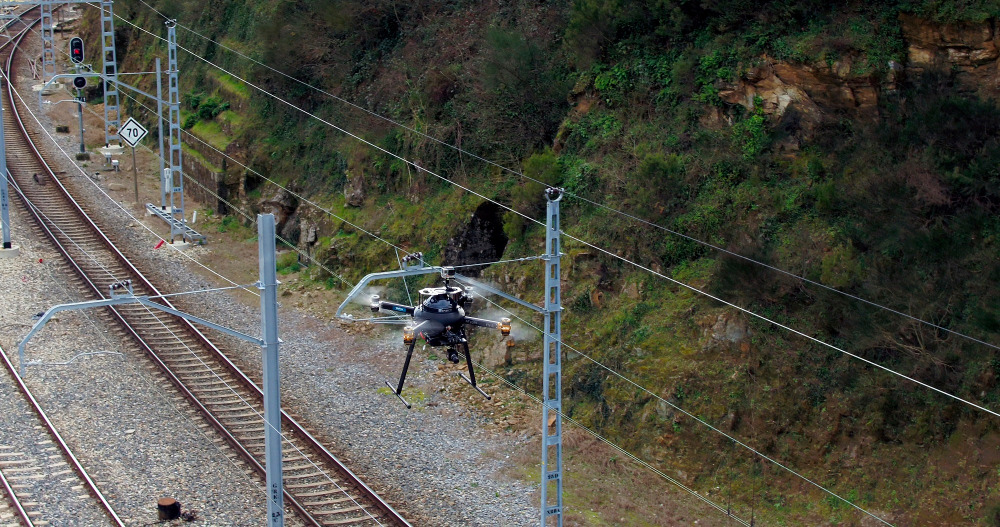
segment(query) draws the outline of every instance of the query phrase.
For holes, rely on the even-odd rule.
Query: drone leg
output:
[[[469,372],[469,377],[467,377],[463,374],[458,374],[467,382],[488,400],[491,400],[491,396],[486,393],[481,389],[477,385],[475,378],[474,368],[471,360],[471,356],[467,342],[463,342],[465,356]]]
[[[394,394],[405,404],[408,409],[413,406],[403,398],[402,399],[401,393],[412,355],[416,342],[415,340],[409,344],[409,345],[407,354],[397,388],[394,389]],[[392,385],[387,381],[384,383],[391,389],[393,389]]]

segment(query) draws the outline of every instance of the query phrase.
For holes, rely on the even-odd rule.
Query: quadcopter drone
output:
[[[465,327],[474,326],[499,329],[502,335],[507,336],[511,330],[511,322],[509,318],[502,318],[500,322],[466,316],[466,310],[472,306],[472,288],[464,288],[450,285],[451,280],[455,278],[455,269],[451,267],[442,267],[441,274],[445,286],[420,289],[421,303],[416,306],[409,306],[380,300],[378,295],[372,295],[370,307],[374,314],[384,310],[412,316],[412,323],[403,328],[403,342],[409,347],[398,384],[395,388],[388,381],[384,382],[409,409],[413,406],[400,395],[418,336],[432,347],[447,347],[448,360],[456,364],[461,361],[457,348],[462,347],[470,376],[459,375],[488,400],[492,398],[478,387],[470,354]]]

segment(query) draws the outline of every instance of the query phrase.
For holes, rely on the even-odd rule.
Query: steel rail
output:
[[[1,347],[0,354],[5,366],[15,380],[19,390],[25,397],[34,411],[50,434],[75,473],[82,480],[88,491],[100,504],[105,514],[117,525],[123,527],[124,524],[76,456],[72,452],[69,446],[59,433],[19,374]],[[40,8],[36,7],[23,12],[19,17],[19,22],[24,24],[24,28],[15,37],[0,45],[0,50],[4,50],[9,47],[16,48],[24,37],[33,26],[39,22],[40,18],[29,22],[21,18]],[[33,524],[20,504],[16,502],[16,508],[28,526]],[[17,502],[16,496],[4,478],[3,485],[12,498]],[[12,50],[10,57],[14,56]]]
[[[8,481],[4,475],[2,470],[0,470],[0,482],[10,503],[23,524],[28,527],[33,527],[33,524],[27,512],[23,507],[20,501],[17,497]]]
[[[20,392],[24,395],[37,415],[53,438],[72,468],[83,481],[89,492],[100,502],[105,513],[117,526],[121,527],[125,525],[76,456],[72,452],[68,445],[42,408],[38,401],[24,382],[2,348],[0,348],[0,356],[6,369],[16,381]],[[4,485],[13,497],[13,491],[4,480]],[[22,514],[27,520],[27,512]],[[31,524],[29,519],[27,524]]]
[[[159,356],[155,349],[143,338],[121,312],[112,308],[111,313],[147,354],[181,393],[222,436],[225,441],[260,475],[264,475],[264,468],[253,454],[212,413]],[[348,486],[355,489],[394,525],[410,525],[405,519],[352,472],[297,421],[282,410],[283,422],[288,434],[294,434],[311,450],[349,482]],[[28,144],[34,157],[46,172],[49,180],[55,183],[59,192],[83,222],[99,239],[135,282],[157,295],[159,291],[127,258],[93,221],[55,174],[35,145],[29,139]],[[187,335],[192,337],[208,350],[239,383],[256,397],[262,399],[261,389],[199,330],[187,321],[180,319],[176,321]],[[31,213],[86,285],[101,299],[105,296],[100,287],[75,260],[38,212],[28,207]],[[306,508],[287,488],[283,491],[290,505],[304,520],[315,525],[325,524],[309,513]],[[18,128],[25,137],[30,137],[17,109],[12,86],[8,86],[8,95]],[[26,197],[19,187],[15,185],[15,191],[27,203]],[[7,63],[8,78],[12,68],[12,56]],[[164,304],[173,307],[169,300],[163,299]]]

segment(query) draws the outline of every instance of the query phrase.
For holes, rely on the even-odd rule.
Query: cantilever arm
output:
[[[101,307],[110,306],[127,303],[132,303],[137,300],[133,297],[121,297],[96,301],[89,301],[76,303],[56,305],[48,309],[39,320],[35,323],[31,329],[18,345],[19,361],[19,375],[24,377],[24,367],[25,363],[24,356],[25,347],[28,341],[45,326],[50,319],[58,312],[84,309],[92,307]]]
[[[130,303],[139,303],[148,307],[166,312],[228,334],[240,339],[260,345],[264,344],[263,340],[211,322],[201,318],[166,306],[152,301],[147,296],[123,296],[109,299],[58,305],[48,309],[34,325],[18,346],[19,358],[19,374],[23,377],[25,364],[24,353],[27,342],[58,312],[85,309],[95,307],[104,307]]]
[[[428,274],[439,273],[441,269],[440,267],[417,267],[396,271],[372,273],[364,277],[351,291],[339,307],[335,315],[336,317],[347,320],[353,320],[350,316],[343,314],[344,310],[349,303],[370,283],[375,280]]]

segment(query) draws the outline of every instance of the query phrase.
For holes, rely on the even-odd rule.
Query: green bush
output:
[[[182,128],[186,129],[190,129],[197,124],[200,120],[198,114],[192,113],[187,116],[182,124]]]
[[[231,216],[224,216],[218,228],[218,232],[222,233],[227,232],[234,230],[239,227],[239,222],[235,217]]]
[[[752,159],[756,157],[766,148],[770,141],[770,137],[764,112],[762,107],[763,103],[762,98],[756,97],[754,103],[754,107],[746,118],[734,124],[732,131],[733,139],[745,159]]]
[[[534,154],[527,159],[524,164],[523,174],[530,179],[521,184],[514,187],[511,192],[511,204],[512,208],[532,218],[538,219],[543,215],[545,207],[545,199],[543,193],[546,187],[560,185],[563,177],[562,167],[557,156],[549,149],[542,152]],[[504,230],[509,239],[520,238],[526,225],[526,220],[521,215],[510,212],[504,214]]]
[[[291,251],[278,255],[276,265],[276,269],[279,274],[286,275],[297,272],[302,268],[298,260],[298,253]]]
[[[197,110],[200,104],[204,94],[200,93],[185,93],[182,97],[182,102],[187,105],[189,109],[193,110]]]
[[[206,121],[211,120],[218,116],[221,113],[229,109],[229,102],[224,102],[219,98],[214,96],[206,99],[197,107],[198,117]]]

